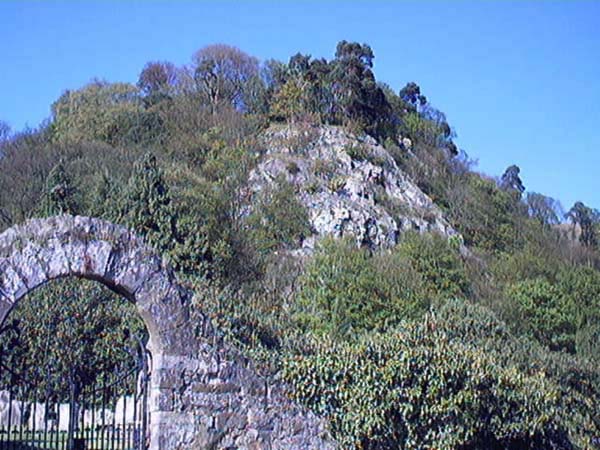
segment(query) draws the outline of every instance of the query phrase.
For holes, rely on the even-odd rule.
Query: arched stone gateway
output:
[[[152,371],[150,385],[150,449],[317,449],[328,449],[337,447],[329,436],[323,421],[285,397],[281,386],[270,385],[250,368],[247,360],[218,340],[207,318],[199,314],[190,320],[190,293],[180,286],[159,256],[140,239],[125,228],[102,220],[84,217],[60,216],[47,219],[35,219],[9,229],[0,235],[0,325],[15,304],[32,290],[53,279],[74,276],[98,281],[134,302],[149,331],[150,339],[148,347],[152,355]]]

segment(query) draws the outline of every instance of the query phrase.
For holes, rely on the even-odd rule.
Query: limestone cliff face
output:
[[[250,176],[250,187],[252,194],[256,194],[282,176],[295,187],[296,194],[309,213],[314,235],[303,242],[302,249],[309,250],[313,248],[315,240],[325,235],[350,236],[359,244],[375,248],[385,248],[395,244],[403,231],[414,230],[421,232],[434,231],[446,236],[452,236],[457,234],[431,199],[418,188],[398,166],[387,150],[370,137],[358,137],[338,127],[328,126],[305,127],[270,129],[265,134],[265,152],[256,168]]]

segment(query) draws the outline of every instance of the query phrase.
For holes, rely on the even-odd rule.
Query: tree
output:
[[[109,83],[105,81],[96,80],[76,91],[66,91],[52,106],[53,121],[52,126],[54,140],[60,142],[101,141],[112,145],[116,145],[124,142],[140,142],[144,136],[142,132],[147,126],[149,117],[144,111],[138,89],[133,85],[126,83]]]
[[[122,375],[135,367],[136,361],[130,351],[137,348],[137,339],[146,340],[147,336],[144,324],[132,305],[98,283],[69,278],[52,282],[35,291],[22,300],[8,316],[6,331],[0,333],[0,363],[27,379],[32,386],[36,385],[43,391],[45,387],[58,396],[55,400],[61,401],[60,394],[66,395],[69,391],[69,379],[81,386],[91,386],[103,381],[109,385],[115,374]],[[0,381],[6,382],[7,370],[0,366]]]
[[[11,129],[7,122],[0,120],[0,158],[2,158],[5,152],[5,145],[9,140],[11,132]]]
[[[564,213],[561,212],[562,208],[559,202],[552,198],[539,193],[529,192],[526,197],[526,203],[529,216],[539,221],[543,225],[549,226],[558,224]]]
[[[59,162],[50,172],[47,178],[46,187],[44,194],[43,213],[47,216],[62,214],[75,214],[77,211],[77,203],[75,199],[76,190],[70,177],[67,173],[62,162]]]
[[[158,103],[163,100],[168,98],[172,95],[177,83],[178,77],[178,72],[176,67],[170,62],[149,62],[144,67],[138,79],[137,85],[145,97],[145,102],[148,107]]]
[[[333,115],[334,107],[331,78],[331,65],[324,59],[311,60],[310,55],[303,55],[299,53],[290,58],[288,65],[282,69],[280,67],[275,77],[279,80],[273,95],[273,101],[271,107],[271,114],[277,118],[284,118],[292,122],[301,116],[312,118],[326,123],[335,121]]]
[[[239,109],[244,109],[244,87],[246,83],[258,74],[258,60],[235,47],[222,44],[215,44],[200,49],[193,55],[193,76],[197,87],[207,98],[214,112],[219,105],[227,104]]]
[[[597,237],[595,227],[598,221],[598,212],[593,210],[585,205],[583,202],[577,201],[567,213],[565,217],[571,220],[573,224],[580,227],[579,241],[586,247],[592,248],[597,246]]]
[[[269,110],[270,96],[267,84],[261,75],[256,75],[249,79],[248,83],[245,83],[243,91],[244,105],[246,112],[250,114],[268,114]]]
[[[322,122],[329,123],[334,123],[334,118],[332,115],[335,110],[334,98],[331,79],[332,65],[326,59],[322,58],[311,61],[309,69],[305,76],[309,80],[308,93],[306,101],[306,106],[310,113],[318,115]]]
[[[173,267],[183,275],[192,274],[196,276],[204,276],[206,269],[206,264],[211,258],[205,230],[202,221],[180,213],[179,209],[173,204],[166,181],[154,155],[147,153],[136,163],[125,194],[121,209],[121,220],[145,238],[152,247],[168,258]]]
[[[382,127],[390,115],[390,107],[382,90],[377,84],[372,69],[374,56],[371,48],[366,44],[359,44],[354,42],[340,41],[337,46],[331,74],[335,101],[339,118],[344,123],[353,124],[377,137],[382,133]]]
[[[405,112],[416,112],[418,108],[424,106],[427,102],[426,96],[422,95],[420,88],[415,82],[408,82],[399,92],[399,96],[405,104],[406,109]]]
[[[505,171],[501,178],[500,185],[501,189],[506,191],[510,191],[516,193],[520,197],[525,190],[525,188],[519,175],[520,173],[520,168],[515,165],[510,165]]]
[[[152,246],[161,253],[166,254],[173,250],[176,240],[175,218],[173,211],[170,194],[161,170],[154,155],[147,153],[136,163],[125,194],[122,209],[122,220],[138,233],[145,237]]]
[[[274,95],[270,111],[272,117],[276,119],[282,118],[288,122],[293,123],[301,116],[304,111],[302,104],[302,87],[296,78],[292,78],[287,81]]]
[[[8,139],[10,135],[11,129],[7,122],[0,120],[0,143]]]

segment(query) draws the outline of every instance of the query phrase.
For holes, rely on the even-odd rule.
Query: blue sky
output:
[[[205,45],[220,42],[234,45],[262,59],[273,58],[285,60],[298,51],[318,57],[332,57],[337,42],[343,39],[369,43],[375,52],[375,75],[398,91],[407,81],[416,81],[433,104],[445,113],[458,135],[457,144],[479,163],[479,170],[497,176],[510,164],[520,165],[526,189],[552,195],[568,207],[577,199],[600,209],[600,78],[600,1],[377,1],[238,1],[234,2],[150,1],[5,1],[0,1],[0,39],[3,59],[0,68],[0,118],[16,129],[36,125],[49,115],[50,104],[67,88],[78,88],[93,78],[135,82],[143,65],[149,60],[167,60],[181,65],[189,62],[192,53]]]

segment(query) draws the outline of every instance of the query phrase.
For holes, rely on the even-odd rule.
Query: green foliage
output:
[[[369,330],[384,330],[408,317],[416,317],[428,308],[431,300],[461,296],[469,289],[462,264],[452,248],[439,237],[411,235],[391,252],[371,256],[367,250],[358,248],[351,241],[323,240],[300,279],[300,289],[296,303],[296,319],[303,328],[319,334],[349,335]]]
[[[109,83],[102,81],[94,81],[77,91],[66,91],[52,106],[53,121],[52,128],[54,141],[71,143],[85,141],[99,141],[113,145],[118,145],[136,143],[145,143],[157,137],[163,130],[159,118],[153,113],[144,110],[137,88],[126,83]]]
[[[293,123],[299,119],[304,111],[302,104],[302,87],[298,80],[290,79],[280,88],[274,96],[270,111],[272,118],[276,120],[284,120]]]
[[[600,308],[600,272],[590,267],[575,266],[565,263],[555,251],[537,247],[530,243],[521,250],[498,258],[491,267],[495,280],[502,289],[504,297],[498,310],[515,331],[529,335],[550,348],[556,350],[564,350],[588,358],[594,358],[598,348],[598,341],[594,341]]]
[[[562,293],[558,287],[543,279],[534,279],[520,282],[508,288],[507,297],[513,299],[523,320],[523,326],[538,340],[552,349],[561,349],[574,350],[574,325],[573,320],[574,306]]]
[[[185,245],[184,249],[192,259],[202,261],[203,265],[192,267],[187,271],[193,276],[208,276],[224,282],[240,283],[256,276],[255,250],[252,246],[250,237],[245,228],[244,219],[246,212],[247,198],[244,190],[249,172],[254,163],[255,157],[250,151],[239,147],[230,147],[220,143],[218,147],[209,148],[198,166],[191,166],[184,161],[173,165],[169,177],[173,184],[173,192],[176,199],[177,233],[179,240],[188,240],[193,237],[197,244]]]
[[[558,256],[553,251],[539,247],[530,243],[522,248],[511,253],[505,253],[498,256],[490,265],[491,270],[497,280],[504,283],[511,283],[529,279],[543,278],[548,279],[554,279],[561,266],[561,262]]]
[[[496,334],[497,339],[510,339],[497,333],[503,333],[501,324],[473,309],[460,306],[453,311],[429,314],[422,321],[406,323],[397,330],[365,337],[357,342],[338,342],[323,341],[313,344],[313,350],[307,354],[291,356],[284,363],[284,379],[294,387],[293,397],[329,419],[335,436],[345,448],[385,449],[390,448],[436,448],[440,449],[471,448],[568,448],[589,443],[595,430],[584,428],[584,419],[574,420],[580,426],[569,436],[571,412],[568,406],[573,397],[564,396],[556,381],[535,370],[527,370],[512,360],[512,354],[485,345],[477,336],[483,326],[486,331]]]
[[[166,254],[173,249],[176,239],[175,220],[169,192],[162,173],[157,164],[156,157],[151,154],[147,154],[136,163],[125,194],[122,207],[123,221],[135,231],[146,238],[151,245],[160,252]]]
[[[383,325],[386,318],[390,313],[388,299],[377,296],[378,280],[374,266],[369,263],[369,254],[363,250],[357,250],[351,242],[347,241],[338,242],[333,240],[327,240],[321,244],[305,273],[301,278],[302,289],[297,300],[298,308],[297,319],[304,328],[320,333],[335,333],[348,334],[356,330],[372,329]]]
[[[520,245],[515,212],[516,205],[515,199],[510,193],[500,190],[493,180],[486,179],[476,174],[469,174],[457,188],[453,195],[453,206],[450,215],[458,229],[464,237],[467,245],[477,247],[485,251],[496,252],[503,252],[514,248]]]
[[[403,237],[394,251],[405,258],[408,262],[424,279],[430,296],[435,299],[443,299],[466,296],[469,291],[469,282],[465,268],[456,248],[451,245],[446,238],[434,233],[425,235],[421,235],[414,233],[406,233]]]
[[[50,172],[47,179],[43,205],[43,214],[47,216],[66,214],[76,214],[77,210],[76,194],[76,190],[71,179],[67,173],[63,164],[60,161]]]
[[[152,247],[168,258],[173,266],[183,274],[197,276],[208,276],[211,257],[209,247],[203,226],[184,214],[172,201],[166,181],[155,157],[151,154],[145,154],[135,165],[122,201],[120,220],[144,237]]]
[[[372,49],[366,44],[359,44],[355,42],[342,41],[337,44],[335,58],[332,62],[331,76],[333,87],[333,94],[341,113],[342,123],[349,124],[367,132],[376,137],[385,137],[388,131],[390,112],[390,107],[382,90],[377,84],[372,70],[374,55]]]
[[[97,283],[68,279],[56,281],[37,290],[21,301],[9,315],[5,324],[6,331],[0,334],[0,352],[2,363],[17,375],[22,376],[43,388],[48,382],[51,392],[69,394],[68,382],[71,378],[81,386],[94,385],[100,381],[110,382],[113,376],[127,372],[135,367],[136,361],[134,357],[139,337],[143,342],[147,339],[145,327],[134,308],[123,299]],[[10,373],[3,370],[1,377],[11,377]]]
[[[348,155],[354,160],[359,161],[363,161],[368,159],[370,155],[367,147],[359,144],[360,145],[351,145],[347,146],[345,150]]]
[[[300,246],[303,240],[311,235],[311,230],[308,213],[303,204],[297,199],[294,186],[282,178],[275,180],[274,185],[261,192],[260,198],[257,202],[255,210],[248,219],[247,224],[258,253],[266,254],[282,248],[292,249]]]
[[[573,306],[570,317],[571,327],[576,329],[574,336],[576,355],[600,362],[600,272],[588,267],[565,267],[558,273],[557,284],[563,294]]]

